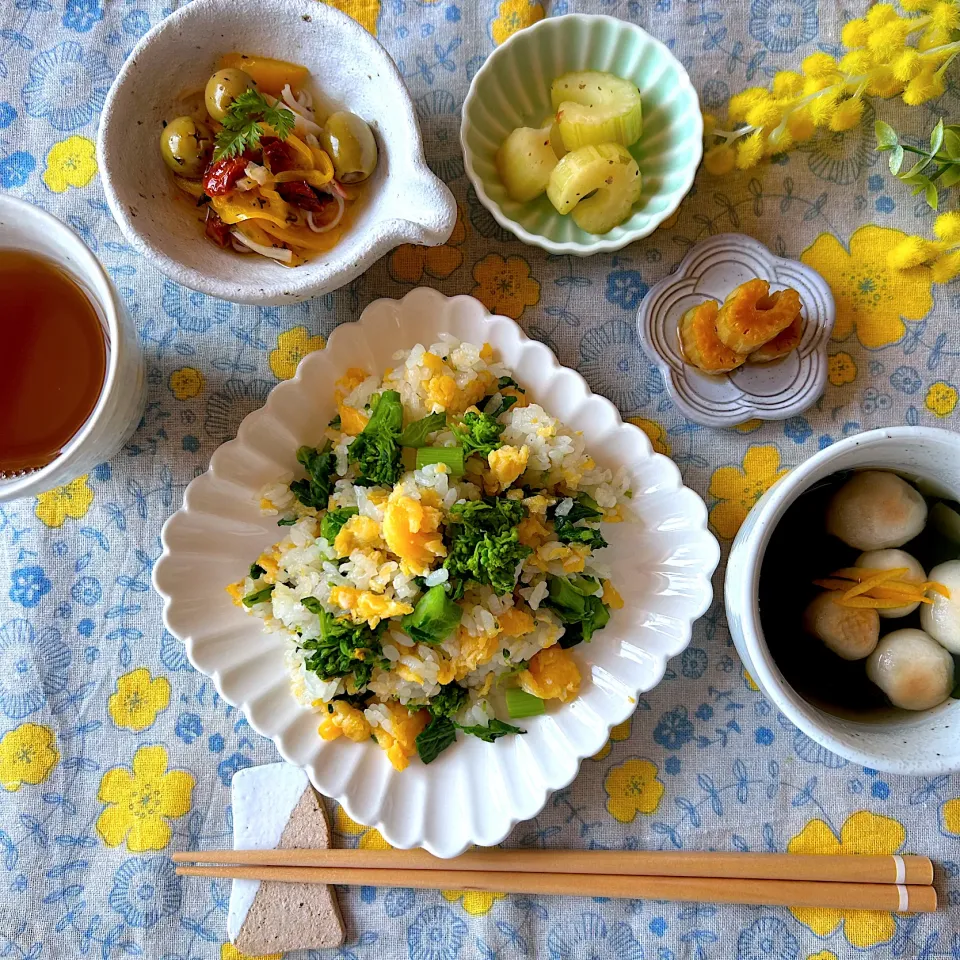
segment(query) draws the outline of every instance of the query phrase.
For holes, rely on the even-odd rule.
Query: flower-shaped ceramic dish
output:
[[[588,255],[615,250],[650,234],[674,212],[691,187],[702,153],[702,120],[698,98],[687,73],[666,46],[638,26],[609,16],[573,14],[545,19],[516,33],[490,55],[473,79],[463,110],[461,137],[467,174],[480,199],[500,225],[525,242],[558,254]],[[570,217],[558,214],[545,195],[525,205],[509,199],[496,171],[495,154],[513,128],[539,125],[552,111],[549,88],[553,79],[571,70],[601,70],[635,82],[641,94],[643,111],[643,135],[630,149],[639,166],[642,180],[642,194],[629,219],[601,237],[581,231]]]
[[[103,110],[97,148],[98,161],[110,210],[131,244],[171,279],[205,293],[233,301],[263,304],[291,303],[327,292],[349,282],[394,247],[405,242],[433,245],[444,243],[455,225],[456,207],[450,191],[426,167],[420,133],[411,99],[393,62],[374,38],[351,18],[316,0],[193,0],[166,18],[140,40],[114,81]],[[356,217],[339,243],[328,253],[292,270],[262,258],[223,251],[206,240],[193,212],[184,202],[159,153],[159,133],[183,92],[202,88],[221,55],[235,50],[293,61],[311,69],[313,86],[327,109],[349,109],[366,119],[374,129],[380,153],[378,168],[366,186]]]
[[[714,235],[691,249],[674,273],[654,285],[641,303],[638,315],[639,331],[646,353],[662,374],[674,402],[685,418],[710,427],[728,427],[752,418],[776,420],[791,418],[813,404],[825,389],[828,361],[826,350],[835,319],[835,305],[829,285],[815,270],[800,262],[775,256],[762,243],[742,234]],[[769,281],[772,289],[796,288],[803,303],[804,328],[800,345],[784,359],[765,364],[746,364],[729,374],[708,375],[684,361],[678,338],[678,322],[686,310],[708,298],[722,301],[736,286],[755,276]]]
[[[319,791],[338,800],[352,819],[376,827],[396,848],[422,846],[438,856],[454,856],[471,844],[492,845],[502,840],[517,821],[537,815],[550,792],[570,783],[582,760],[600,750],[611,728],[634,712],[637,696],[657,685],[669,659],[688,646],[692,624],[711,604],[711,576],[719,560],[719,547],[707,529],[705,504],[682,483],[678,469],[668,458],[654,453],[644,433],[621,420],[613,404],[591,392],[579,374],[560,366],[548,347],[527,338],[512,319],[491,315],[477,300],[464,296],[450,298],[420,287],[399,301],[381,300],[369,305],[358,321],[335,329],[325,349],[308,355],[294,378],[275,387],[263,408],[246,417],[235,438],[214,453],[208,472],[189,484],[182,509],[167,522],[163,532],[164,551],[154,570],[154,584],[164,600],[164,623],[184,644],[192,664],[211,677],[225,700],[242,708],[254,729],[273,739],[284,758],[305,768]],[[395,351],[433,342],[443,330],[474,343],[488,342],[545,409],[590,437],[589,452],[602,465],[627,468],[632,477],[631,522],[611,525],[605,558],[624,587],[625,606],[594,641],[572,649],[584,678],[578,698],[524,724],[527,734],[490,744],[468,737],[427,766],[416,760],[399,774],[375,743],[323,742],[317,734],[318,715],[300,706],[289,691],[281,636],[263,632],[261,622],[234,607],[225,591],[258,553],[278,539],[276,520],[259,514],[261,486],[294,469],[297,446],[317,443],[333,411],[332,384],[350,366],[379,372],[392,364]]]

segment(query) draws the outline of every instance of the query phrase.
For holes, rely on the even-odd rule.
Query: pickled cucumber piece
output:
[[[541,128],[548,128],[549,130],[551,145],[557,158],[559,159],[569,152],[565,146],[554,114],[550,114],[544,118],[541,124]]]
[[[571,213],[576,224],[586,232],[602,235],[628,218],[641,193],[641,178],[639,168],[630,153],[621,144],[606,143],[582,147],[569,153],[559,161],[551,174],[547,189],[548,198],[560,214]]]
[[[547,186],[552,171],[557,164],[557,158],[551,145],[549,128],[539,129],[521,126],[511,132],[498,150],[496,158],[497,170],[510,198],[518,202],[528,202],[543,193]]]
[[[552,104],[556,112],[560,133],[567,151],[587,145],[614,142],[629,146],[638,140],[642,132],[642,110],[639,90],[633,83],[609,73],[587,71],[567,73],[554,80],[551,89]]]

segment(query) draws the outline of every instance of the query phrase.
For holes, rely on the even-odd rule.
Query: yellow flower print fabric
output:
[[[770,82],[790,86],[807,56],[832,57],[851,16],[888,17],[885,4],[788,0],[329,0],[386,48],[411,99],[427,162],[458,203],[456,226],[439,246],[400,245],[341,288],[299,304],[247,305],[209,296],[171,281],[125,240],[107,206],[94,141],[110,87],[137,41],[185,3],[105,0],[6,0],[0,14],[0,192],[42,207],[72,228],[106,270],[141,340],[146,404],[138,430],[106,462],[85,464],[82,477],[25,500],[0,502],[0,954],[21,959],[139,957],[143,960],[247,960],[227,941],[227,884],[176,877],[173,852],[232,845],[231,782],[243,768],[277,761],[277,752],[191,663],[181,642],[165,630],[151,575],[162,549],[161,529],[213,454],[298,366],[379,297],[401,298],[420,285],[475,298],[546,346],[618,409],[638,447],[672,458],[684,483],[704,500],[706,520],[726,557],[751,508],[786,472],[845,438],[879,427],[960,429],[960,285],[938,268],[893,269],[890,252],[914,235],[957,243],[959,186],[941,190],[941,219],[892,174],[876,149],[875,121],[887,121],[919,148],[940,116],[949,124],[960,112],[960,57],[944,68],[944,95],[924,108],[866,95],[862,117],[843,132],[823,129],[795,148],[740,171],[732,152],[712,157],[722,176],[701,169],[679,208],[651,234],[618,250],[587,257],[556,256],[515,239],[482,205],[466,174],[459,131],[469,86],[505,43],[564,14],[600,14],[642,28],[669,47],[688,72],[703,109],[723,122],[724,104],[741,91]],[[714,599],[688,637],[675,620],[674,594],[688,592],[686,554],[654,555],[643,533],[655,514],[681,538],[672,489],[653,489],[642,471],[628,510],[640,519],[603,532],[618,543],[610,578],[627,603],[608,631],[573,649],[584,678],[584,711],[624,679],[585,668],[592,650],[617,636],[670,653],[661,683],[638,694],[608,734],[597,725],[575,778],[504,838],[511,848],[917,852],[936,860],[940,910],[928,916],[494,895],[454,888],[441,891],[355,887],[337,890],[349,937],[339,960],[641,960],[957,960],[960,919],[960,773],[902,777],[843,760],[791,726],[747,671],[731,641],[723,604],[723,562],[713,581]],[[685,420],[647,354],[636,316],[646,296],[700,241],[718,234],[743,234],[818,271],[834,291],[837,324],[826,346],[823,396],[785,420],[752,420],[718,431]],[[478,768],[441,799],[450,805],[497,776],[497,756],[523,750],[532,772],[543,750],[529,733],[476,747]],[[171,205],[169,223],[195,229],[196,254],[245,271],[255,259],[213,249],[202,237],[202,209],[181,198]],[[316,91],[369,118],[374,105],[335,83],[340,51],[327,50],[311,67]],[[384,835],[328,804],[333,843],[344,848],[388,850]],[[549,78],[532,62],[514,92],[525,122],[541,123]],[[916,21],[931,17],[953,32],[956,3],[906,0]],[[668,593],[642,611],[631,611],[631,594],[641,582],[663,583]],[[410,152],[375,125],[386,165],[405,164]],[[228,606],[210,606],[223,645],[235,648]],[[225,556],[232,582],[256,558]],[[661,116],[644,103],[646,136],[656,137]],[[411,804],[411,818],[436,816],[427,799]],[[321,437],[330,414],[305,410]],[[319,28],[315,16],[290,28],[307,36]],[[585,436],[601,463],[606,441]],[[251,652],[233,648],[241,672]],[[282,281],[283,265],[262,265]],[[735,372],[763,381],[765,370]],[[640,164],[648,186],[658,175]],[[560,735],[546,749],[567,750]]]
[[[183,817],[189,812],[195,781],[190,773],[180,770],[168,770],[168,754],[165,747],[156,745],[140,747],[133,756],[131,768],[120,766],[107,771],[102,778],[97,798],[106,805],[96,821],[96,830],[105,844],[114,848],[125,842],[128,849],[134,853],[164,849],[170,843],[172,832],[170,821]]]

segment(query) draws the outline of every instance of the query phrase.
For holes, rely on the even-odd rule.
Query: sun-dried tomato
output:
[[[336,202],[333,197],[328,194],[319,193],[304,181],[293,181],[276,185],[277,191],[283,199],[289,203],[307,211],[319,214],[324,212],[329,207],[336,208]]]
[[[223,221],[211,207],[207,208],[205,223],[205,234],[208,238],[219,246],[224,248],[230,246],[231,242],[230,226]]]
[[[221,196],[230,192],[234,187],[237,181],[245,175],[245,169],[249,160],[244,156],[220,159],[211,164],[204,175],[203,182],[204,192],[209,196]]]
[[[269,169],[274,174],[297,168],[298,164],[293,148],[276,137],[264,137],[260,140],[264,163]]]

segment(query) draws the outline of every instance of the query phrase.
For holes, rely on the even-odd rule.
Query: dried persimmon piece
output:
[[[770,294],[768,281],[754,278],[738,286],[728,295],[719,311],[717,321],[717,333],[720,340],[732,350],[738,353],[751,353],[770,341],[791,325],[800,313],[801,304],[798,292],[790,288]]]
[[[678,330],[680,343],[684,358],[689,363],[709,374],[725,373],[737,368],[744,363],[746,356],[730,349],[723,344],[717,335],[716,327],[719,305],[716,300],[707,300],[688,309],[680,319]]]

